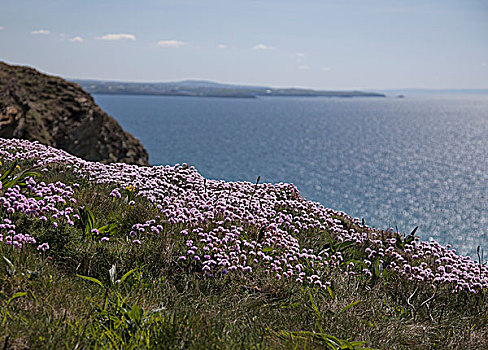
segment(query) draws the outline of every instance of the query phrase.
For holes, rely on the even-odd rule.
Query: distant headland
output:
[[[94,80],[72,80],[79,84],[84,90],[92,94],[119,94],[142,95],[179,96],[206,97],[258,98],[259,97],[343,97],[347,98],[356,97],[387,97],[383,94],[374,92],[354,91],[323,91],[310,89],[294,88],[275,88],[259,86],[252,86],[228,84],[223,84],[209,81],[189,80],[178,82],[150,83],[106,81]]]

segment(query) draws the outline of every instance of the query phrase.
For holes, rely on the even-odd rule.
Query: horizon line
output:
[[[216,80],[192,78],[184,78],[176,80],[133,80],[111,79],[89,78],[81,78],[63,77],[70,81],[94,81],[112,83],[123,83],[146,84],[161,84],[190,82],[203,83],[209,83],[225,85],[229,85],[253,87],[258,87],[280,89],[295,89],[339,91],[365,90],[386,91],[393,91],[397,90],[408,91],[456,91],[488,91],[488,87],[480,88],[466,87],[468,88],[458,87],[448,87],[450,88],[440,87],[431,88],[423,87],[402,87],[380,88],[363,88],[359,87],[349,88],[326,88],[310,87],[291,85],[281,86],[271,85],[267,85],[256,83],[248,83],[226,82]]]
[[[423,91],[427,92],[444,91],[453,91],[488,92],[488,86],[483,88],[463,87],[401,87],[379,88],[364,87],[342,88],[309,87],[290,84],[286,86],[268,85],[264,85],[253,83],[247,83],[225,82],[214,80],[201,78],[183,78],[179,80],[172,80],[168,81],[160,80],[130,80],[112,79],[90,78],[77,78],[65,76],[57,73],[53,73],[45,71],[33,65],[22,63],[14,63],[7,60],[1,59],[0,62],[11,65],[23,66],[35,69],[42,73],[60,77],[69,81],[87,81],[91,80],[95,81],[119,83],[153,84],[164,83],[178,83],[190,81],[214,83],[218,84],[231,85],[254,87],[267,87],[277,89],[300,89],[311,90],[334,91],[376,91],[380,92],[393,91]]]

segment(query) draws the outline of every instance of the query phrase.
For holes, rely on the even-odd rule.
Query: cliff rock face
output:
[[[140,142],[130,134],[124,131],[116,121],[96,105],[92,97],[78,85],[64,80],[60,78],[43,74],[29,67],[13,66],[0,62],[0,137],[27,139],[32,141],[36,140],[46,145],[56,147],[87,160],[107,163],[116,162],[123,162],[131,164],[148,165],[148,154]]]

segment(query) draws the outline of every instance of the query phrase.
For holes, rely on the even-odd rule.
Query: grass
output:
[[[488,341],[488,314],[485,287],[473,292],[456,290],[450,285],[432,285],[419,280],[411,280],[382,263],[362,264],[368,258],[367,245],[341,242],[331,230],[301,229],[298,238],[300,245],[314,251],[340,252],[344,262],[316,272],[326,284],[325,288],[316,287],[313,283],[297,283],[292,279],[278,278],[263,266],[255,265],[252,274],[237,270],[232,273],[203,271],[198,261],[180,259],[187,254],[187,237],[180,234],[182,230],[196,227],[184,222],[171,223],[147,198],[140,196],[131,188],[122,189],[121,198],[112,195],[115,185],[96,183],[83,178],[60,163],[41,172],[36,182],[78,184],[72,196],[77,202],[72,204],[57,204],[59,209],[70,207],[81,216],[71,226],[61,219],[55,228],[52,217],[43,222],[38,216],[20,212],[8,213],[4,207],[0,208],[0,221],[9,218],[16,224],[16,232],[28,233],[40,243],[48,242],[50,249],[44,252],[37,250],[37,244],[24,244],[20,249],[0,241],[0,349],[102,348],[119,349],[203,348],[217,349],[484,349]],[[147,235],[135,244],[129,233],[135,225],[152,219],[163,226],[161,232]],[[224,225],[245,227],[247,236],[259,239],[260,233],[258,229],[238,220],[225,223],[223,215],[199,226],[208,230]],[[394,233],[368,228],[337,212],[334,217],[347,229],[394,238]],[[101,242],[101,234],[92,233],[93,228],[100,228],[111,223],[115,229],[104,232],[110,240]],[[0,171],[3,175],[13,164],[5,160]],[[81,214],[87,210],[93,214],[92,224]],[[369,273],[353,273],[352,261],[360,271],[367,269]],[[29,169],[31,162],[18,162],[21,169]],[[8,176],[10,180],[22,173],[20,169]],[[276,210],[286,212],[292,209],[283,207]],[[4,187],[0,192],[0,197],[7,191]]]

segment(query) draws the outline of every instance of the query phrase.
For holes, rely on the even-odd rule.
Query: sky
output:
[[[408,88],[449,89],[488,89],[488,0],[131,0],[0,0],[0,60],[8,63],[32,66],[44,72],[68,78],[131,81],[178,81],[188,79],[199,79],[219,82],[284,87],[304,87],[322,89],[385,89]]]

